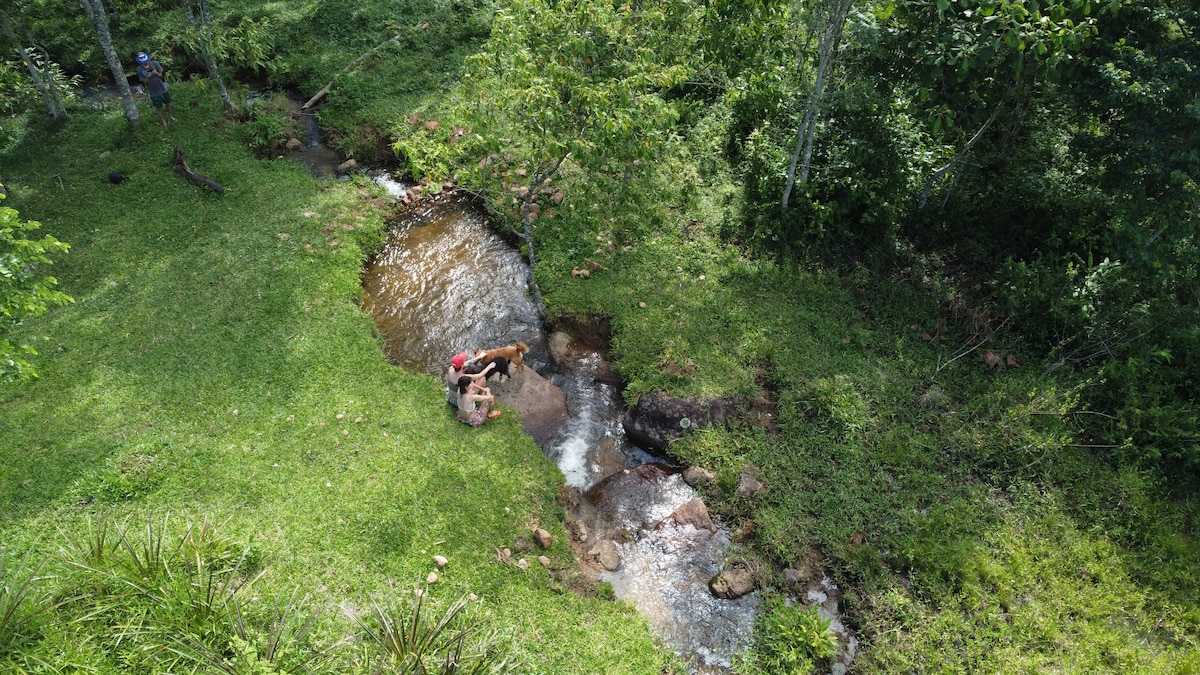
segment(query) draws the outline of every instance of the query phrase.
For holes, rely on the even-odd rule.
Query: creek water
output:
[[[603,354],[573,343],[569,357],[553,364],[546,353],[547,340],[534,303],[528,297],[529,269],[517,252],[492,231],[482,214],[463,201],[446,199],[423,205],[392,225],[386,246],[363,270],[364,308],[372,314],[385,339],[384,350],[392,363],[440,377],[451,355],[465,348],[526,342],[531,348],[525,363],[565,392],[569,413],[560,428],[541,444],[544,452],[560,467],[566,484],[578,500],[571,513],[586,532],[583,550],[599,541],[612,542],[621,563],[600,573],[600,580],[610,583],[616,597],[634,603],[663,643],[692,661],[694,673],[727,673],[736,654],[747,647],[759,602],[756,592],[736,600],[717,600],[708,590],[707,581],[719,571],[730,542],[730,533],[676,525],[669,515],[697,495],[675,469],[627,442],[621,422],[624,411],[618,389],[595,379]],[[373,177],[393,195],[403,194],[404,187],[382,172]]]

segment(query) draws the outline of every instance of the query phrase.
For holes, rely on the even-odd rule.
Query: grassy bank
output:
[[[664,658],[653,648],[644,624],[629,607],[565,593],[573,564],[555,499],[560,473],[509,418],[472,430],[449,415],[437,381],[386,364],[371,318],[356,307],[363,247],[377,238],[383,223],[358,184],[316,182],[289,161],[257,161],[236,140],[207,97],[188,107],[193,90],[177,85],[180,124],[129,132],[118,110],[75,113],[63,129],[40,133],[2,158],[12,206],[73,247],[53,269],[74,304],[29,323],[28,330],[42,336],[39,380],[0,394],[0,538],[13,556],[30,549],[55,577],[38,584],[53,598],[68,598],[70,570],[51,555],[103,517],[157,522],[168,514],[171,539],[190,522],[212,521],[230,541],[251,546],[264,572],[253,592],[261,612],[297,587],[324,616],[316,643],[329,645],[354,630],[338,607],[365,606],[369,597],[401,595],[427,578],[435,553],[450,560],[430,594],[441,603],[461,588],[478,595],[486,623],[506,628],[529,672],[659,672]],[[104,621],[60,623],[51,612],[22,637],[37,654],[54,655],[74,644],[72,659],[99,672],[119,672],[138,644],[118,645]],[[552,570],[501,564],[496,551],[527,535],[535,522],[553,532]],[[175,144],[181,144],[192,167],[229,188],[223,196],[199,190],[170,171]],[[113,168],[127,173],[129,181],[112,186],[105,177]]]

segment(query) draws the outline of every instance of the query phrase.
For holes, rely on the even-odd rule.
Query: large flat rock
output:
[[[513,366],[511,377],[498,382],[499,377],[493,377],[488,384],[501,408],[514,408],[519,411],[522,427],[540,447],[545,447],[555,436],[568,419],[568,410],[566,396],[562,389],[547,380],[530,367],[520,370]]]

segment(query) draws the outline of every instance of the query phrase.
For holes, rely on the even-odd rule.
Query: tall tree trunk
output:
[[[797,165],[800,164],[800,182],[807,183],[810,170],[812,152],[817,120],[824,87],[829,73],[834,65],[841,37],[853,0],[829,0],[827,21],[818,43],[818,66],[816,75],[797,137],[796,147],[792,155],[787,174],[787,181],[781,201],[781,210],[787,210],[791,192],[795,184]]]
[[[122,100],[126,116],[131,125],[135,127],[139,126],[140,120],[137,106],[131,91],[122,65],[115,51],[109,29],[105,10],[100,0],[80,0],[82,6],[92,22],[95,29],[99,43],[105,55]]]
[[[226,114],[231,115],[235,110],[228,92],[219,75],[217,65],[211,54],[209,47],[212,41],[211,15],[209,9],[208,0],[200,0],[200,18],[198,22],[190,0],[181,0],[189,21],[198,34],[201,54],[205,61],[210,77],[216,84]]]
[[[66,116],[65,102],[59,87],[57,75],[53,72],[51,59],[49,54],[44,47],[38,46],[38,50],[42,57],[42,76],[47,85],[53,104],[62,116]],[[34,44],[32,35],[27,34],[31,44]]]
[[[539,287],[534,278],[534,274],[536,267],[536,259],[532,234],[533,211],[531,207],[539,189],[553,176],[569,156],[569,152],[558,159],[553,166],[541,172],[536,172],[522,201],[520,212],[523,228],[523,236],[527,246],[530,275],[529,283],[539,314],[543,319],[546,315],[545,305]]]
[[[0,28],[13,44],[14,50],[23,61],[50,114],[53,119],[58,119],[59,111],[52,96],[48,85],[41,75],[38,69],[29,55],[29,51],[19,40],[11,25],[8,15],[0,10]]]

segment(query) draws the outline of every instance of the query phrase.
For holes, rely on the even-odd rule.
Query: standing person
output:
[[[178,121],[173,115],[170,96],[167,85],[164,79],[164,70],[162,65],[145,52],[138,52],[135,58],[138,65],[137,72],[139,78],[145,87],[158,116],[164,127],[168,125],[163,116],[163,109],[164,105],[171,121]]]

